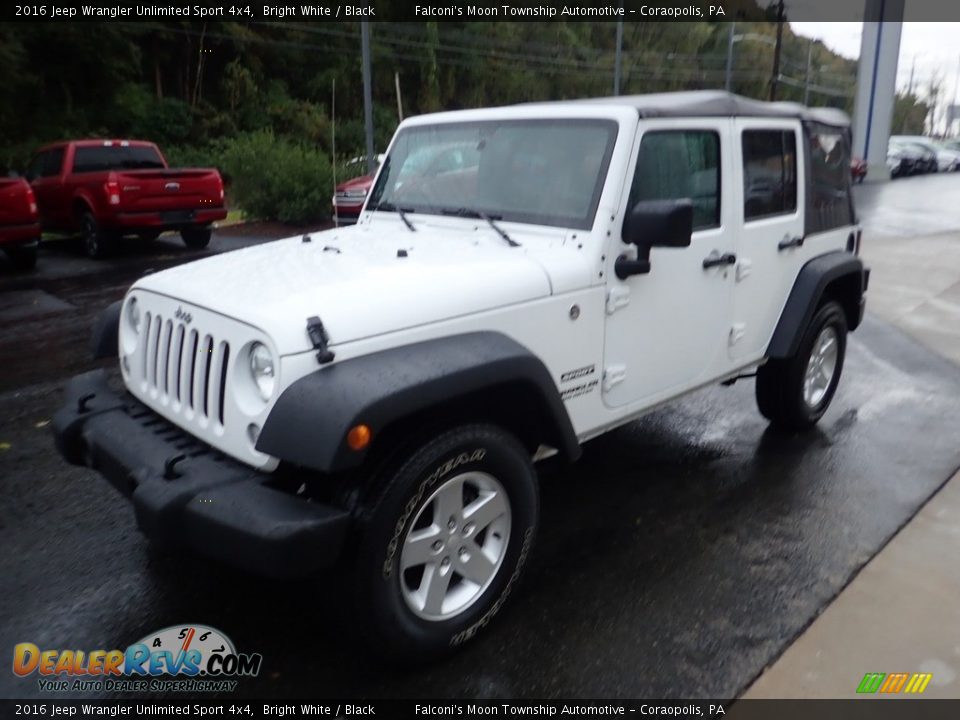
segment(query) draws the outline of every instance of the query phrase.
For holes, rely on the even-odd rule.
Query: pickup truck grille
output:
[[[140,374],[151,394],[156,393],[164,404],[170,403],[175,410],[224,425],[225,397],[231,345],[225,340],[218,340],[211,334],[174,318],[165,318],[161,314],[148,312],[144,316],[147,345],[140,359]]]

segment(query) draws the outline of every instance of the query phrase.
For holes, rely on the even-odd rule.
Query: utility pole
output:
[[[808,50],[805,74],[804,87],[804,98],[803,105],[809,106],[810,81],[811,68],[813,48],[814,46],[814,41],[812,38],[809,43]]]
[[[619,20],[616,24],[616,49],[614,75],[614,96],[620,95],[621,79],[622,49],[623,33],[623,21]],[[622,0],[621,1],[621,9],[622,7]]]
[[[780,59],[782,44],[783,27],[785,16],[784,0],[779,0],[777,15],[777,27],[776,40],[772,73],[770,88],[770,101],[776,101],[780,72]]]
[[[736,21],[732,21],[730,24],[728,39],[726,61],[725,84],[725,90],[730,93],[732,86],[732,74],[733,56],[735,40]]]
[[[366,137],[366,156],[368,173],[373,174],[376,168],[375,163],[373,136],[372,98],[371,81],[370,32],[368,20],[361,22],[362,68],[364,103],[364,113]]]
[[[395,70],[395,85],[397,104],[398,117],[401,122],[404,120],[402,102],[401,94],[399,76],[399,72]]]
[[[336,175],[337,162],[336,155],[336,78],[332,78],[331,99],[331,155],[332,159],[331,166],[332,170],[333,194],[335,197],[337,184]],[[334,202],[333,207],[334,221],[335,227],[339,227],[339,219],[336,202]]]

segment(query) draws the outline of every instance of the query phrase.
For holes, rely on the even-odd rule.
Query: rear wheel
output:
[[[424,660],[438,657],[469,641],[492,620],[512,591],[526,563],[538,522],[538,493],[535,472],[528,452],[511,434],[491,425],[466,425],[444,433],[414,451],[391,477],[364,519],[354,579],[356,617],[373,650],[391,660]]]
[[[772,359],[758,369],[756,383],[756,397],[760,412],[776,426],[794,430],[807,429],[816,423],[827,410],[838,386],[845,356],[847,326],[845,313],[838,303],[829,300],[819,308],[806,330],[795,355],[786,359]]]
[[[100,228],[93,214],[86,210],[82,215],[80,222],[81,236],[85,252],[88,257],[97,259],[105,256],[111,250],[113,238]]]
[[[202,249],[208,247],[212,233],[210,226],[204,227],[189,227],[181,229],[181,236],[185,245],[190,248],[195,249]]]
[[[39,242],[35,242],[7,248],[4,249],[14,267],[19,270],[29,270],[34,268],[36,264],[38,252]]]
[[[142,241],[147,242],[151,242],[157,239],[160,235],[162,231],[156,230],[151,230],[149,231],[144,231],[139,233],[139,237]]]

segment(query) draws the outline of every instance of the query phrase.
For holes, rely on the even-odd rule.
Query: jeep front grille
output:
[[[224,340],[219,341],[210,334],[200,329],[190,327],[180,320],[147,311],[144,317],[146,348],[141,357],[141,376],[151,394],[156,394],[164,404],[169,403],[174,410],[216,422],[223,426],[227,375],[230,357],[230,344]]]

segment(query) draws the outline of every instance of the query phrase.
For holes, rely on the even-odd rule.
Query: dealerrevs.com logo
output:
[[[26,642],[15,645],[13,656],[13,673],[24,678],[37,675],[40,691],[138,692],[151,691],[215,692],[234,691],[239,677],[253,677],[259,674],[263,656],[258,653],[238,653],[233,643],[226,635],[212,627],[196,624],[169,626],[123,649],[102,650],[42,649],[33,643]]]

